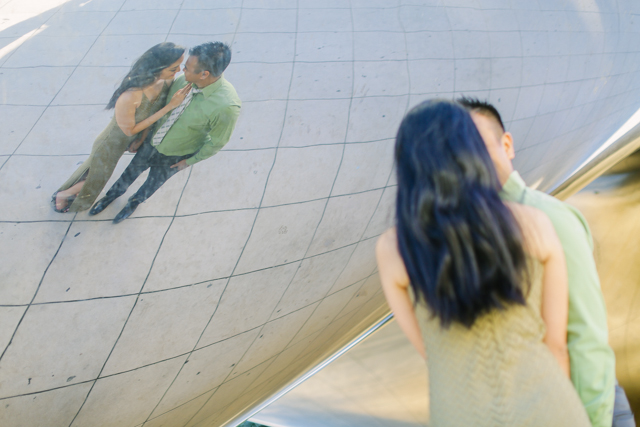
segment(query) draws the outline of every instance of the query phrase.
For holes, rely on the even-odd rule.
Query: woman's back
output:
[[[494,310],[478,319],[470,329],[458,323],[454,323],[448,328],[441,327],[439,320],[431,315],[425,304],[417,304],[416,311],[426,350],[429,377],[431,426],[590,426],[587,415],[569,380],[543,342],[545,327],[540,314],[542,267],[537,261],[531,261],[530,273],[531,285],[526,305],[512,305],[504,310]]]

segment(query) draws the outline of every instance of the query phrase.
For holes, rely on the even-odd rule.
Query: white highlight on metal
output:
[[[606,149],[621,138],[632,129],[637,125],[640,124],[640,109],[638,109],[607,141],[606,141],[593,153],[581,164],[572,172],[566,180],[569,180],[584,167]]]

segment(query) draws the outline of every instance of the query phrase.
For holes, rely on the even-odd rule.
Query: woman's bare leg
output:
[[[86,181],[81,181],[66,190],[58,192],[56,196],[56,209],[60,210],[65,208],[67,205],[68,198],[72,196],[77,196],[80,192],[85,182]]]

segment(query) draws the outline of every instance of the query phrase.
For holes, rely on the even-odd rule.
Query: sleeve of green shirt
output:
[[[556,203],[547,203],[545,211],[551,220],[562,244],[565,254],[569,279],[569,301],[568,344],[572,382],[576,389],[594,427],[611,427],[615,393],[615,357],[608,343],[608,335],[606,309],[602,295],[592,250],[592,239],[587,223],[577,210],[562,202],[555,200]]]
[[[229,140],[234,129],[240,110],[239,106],[231,105],[225,108],[214,117],[211,125],[211,129],[205,138],[203,145],[195,155],[186,160],[188,165],[192,165],[214,155],[224,147]]]

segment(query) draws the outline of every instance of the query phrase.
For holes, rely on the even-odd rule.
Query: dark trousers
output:
[[[615,398],[613,418],[613,422],[612,427],[634,427],[636,426],[633,413],[628,400],[626,394],[616,381],[615,392]]]
[[[151,168],[147,179],[139,189],[130,199],[134,199],[139,202],[143,202],[147,199],[171,177],[178,172],[178,168],[169,167],[179,162],[192,156],[193,154],[181,156],[166,156],[158,152],[147,140],[139,149],[133,159],[120,177],[108,191],[105,197],[118,197],[125,193],[130,185],[146,170]]]

